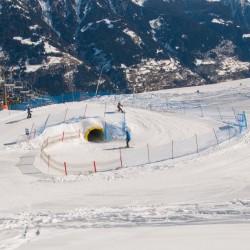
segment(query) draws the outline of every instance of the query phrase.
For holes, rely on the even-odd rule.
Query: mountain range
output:
[[[100,91],[110,91],[120,93],[139,92],[194,85],[212,84],[220,81],[250,77],[250,0],[59,0],[0,0],[0,64],[14,68],[14,80],[27,82],[36,88],[44,90],[52,94],[79,90],[86,91],[95,91],[98,81]]]

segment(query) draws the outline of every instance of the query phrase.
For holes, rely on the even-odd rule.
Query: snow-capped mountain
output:
[[[62,1],[50,0],[0,0],[0,64],[15,66],[17,76],[24,80],[34,83],[35,87],[45,89],[52,93],[75,90],[75,88],[89,91],[94,90],[101,74],[103,80],[99,90],[138,92],[172,87],[212,83],[223,80],[249,77],[250,41],[250,0],[94,0],[66,0]]]

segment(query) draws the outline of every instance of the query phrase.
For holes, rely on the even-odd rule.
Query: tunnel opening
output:
[[[93,128],[89,130],[88,130],[85,136],[85,139],[90,142],[94,142],[96,143],[104,141],[104,132],[102,128]]]

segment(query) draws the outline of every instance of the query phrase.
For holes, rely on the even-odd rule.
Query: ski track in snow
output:
[[[103,228],[128,228],[154,226],[191,225],[203,225],[224,223],[228,224],[237,223],[250,223],[250,200],[236,200],[231,202],[217,203],[197,204],[163,205],[118,207],[120,208],[111,207],[96,209],[87,209],[77,208],[67,213],[64,212],[56,214],[46,213],[24,213],[8,216],[4,219],[0,219],[0,231],[4,232],[8,236],[12,231],[13,236],[0,241],[0,249],[5,249],[12,250],[26,244],[35,239],[44,231],[49,231],[51,233],[56,230],[69,229]]]
[[[229,223],[238,222],[250,222],[250,200],[235,200],[230,202],[195,204],[180,204],[166,205],[162,204],[158,205],[144,206],[113,207],[95,208],[91,209],[87,208],[77,208],[67,213],[63,212],[57,214],[45,213],[24,213],[8,216],[0,221],[0,230],[18,229],[21,231],[26,228],[33,229],[46,227],[57,228],[64,228],[109,227],[119,227],[157,225],[172,225],[196,223],[212,223],[225,222]]]

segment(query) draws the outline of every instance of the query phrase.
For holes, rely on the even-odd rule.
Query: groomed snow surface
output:
[[[156,92],[131,95],[111,96],[96,98],[83,102],[59,104],[33,109],[32,118],[27,120],[25,111],[0,111],[0,118],[0,189],[1,193],[0,212],[0,249],[103,249],[136,249],[169,249],[174,250],[227,249],[250,249],[250,134],[248,130],[221,144],[191,155],[148,164],[132,164],[147,158],[147,145],[161,150],[172,141],[190,140],[196,135],[205,137],[215,128],[226,128],[230,121],[230,110],[243,111],[250,117],[250,79],[215,84],[213,85],[166,90]],[[51,157],[59,161],[90,162],[97,160],[108,161],[119,157],[120,147],[125,147],[125,140],[121,130],[123,115],[115,111],[118,100],[122,103],[126,112],[126,124],[132,135],[131,148],[122,150],[123,155],[133,155],[123,167],[95,173],[82,173],[66,176],[51,169],[40,159],[41,146],[48,137],[60,135],[65,131],[69,133],[80,131],[80,137],[55,144],[47,149]],[[98,124],[104,124],[105,119],[111,126],[111,133],[105,142],[89,142],[84,139],[84,126],[82,122],[86,119],[96,119]],[[38,136],[25,142],[24,129],[36,130]],[[48,117],[47,128],[42,130]],[[205,110],[201,116],[201,105]],[[184,147],[193,147],[195,143]]]

